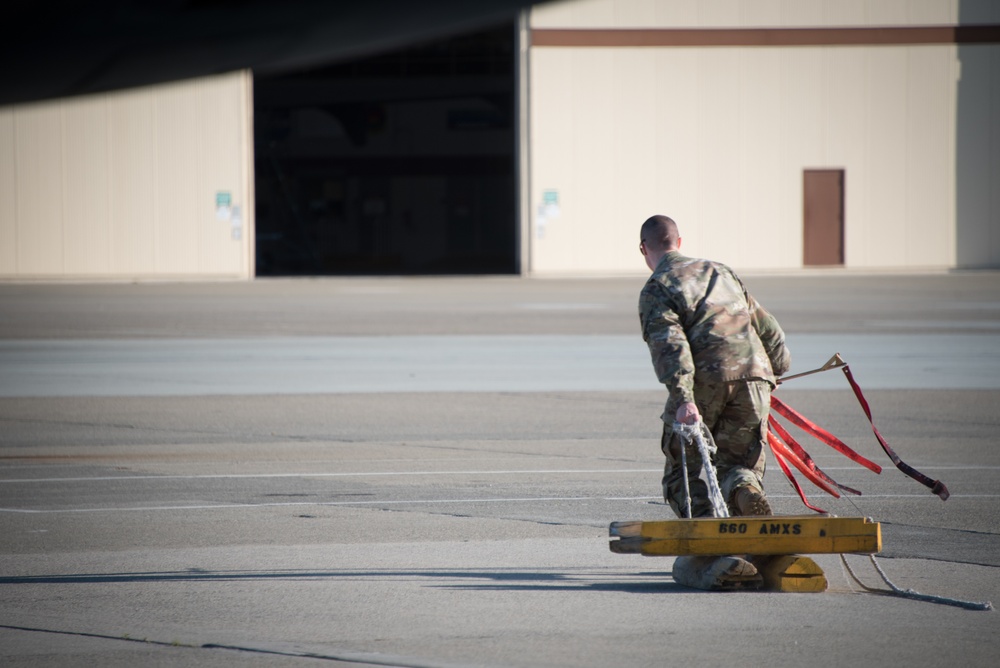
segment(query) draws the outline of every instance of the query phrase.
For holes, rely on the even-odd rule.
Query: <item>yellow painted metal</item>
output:
[[[828,582],[823,571],[815,561],[808,557],[797,555],[772,555],[751,558],[751,562],[757,567],[759,573],[763,579],[763,588],[768,591],[803,593],[816,593],[825,591],[828,586]]]
[[[718,555],[748,554],[755,555],[777,555],[833,553],[878,553],[881,549],[881,526],[869,518],[818,516],[805,516],[788,516],[709,518],[638,522],[613,522],[610,527],[611,550],[617,553],[637,553],[649,556]]]

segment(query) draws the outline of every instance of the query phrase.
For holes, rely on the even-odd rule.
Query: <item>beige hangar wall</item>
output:
[[[537,6],[531,11],[532,46],[530,52],[530,273],[536,275],[644,272],[638,249],[638,225],[651,213],[666,213],[678,220],[687,253],[722,260],[740,269],[789,270],[803,267],[803,169],[845,169],[845,267],[868,269],[938,269],[956,266],[956,103],[960,70],[957,44],[766,46],[539,46],[534,37],[544,30],[559,30],[955,26],[959,0],[736,0],[709,2],[694,0],[575,0]],[[984,264],[1000,264],[998,239]],[[1000,209],[995,201],[985,217],[995,222]],[[984,158],[998,175],[996,152]]]
[[[0,280],[127,280],[196,278],[245,279],[253,276],[252,98],[250,72],[236,73],[123,91],[0,108]]]

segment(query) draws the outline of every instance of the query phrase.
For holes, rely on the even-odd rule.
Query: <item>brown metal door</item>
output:
[[[803,263],[807,266],[844,264],[844,170],[832,169],[804,170],[804,220]]]

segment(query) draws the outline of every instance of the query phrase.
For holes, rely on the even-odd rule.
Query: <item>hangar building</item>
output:
[[[248,69],[150,86],[0,106],[0,280],[245,280],[260,276],[380,274],[518,274],[537,277],[640,274],[637,227],[651,213],[667,213],[680,223],[688,252],[727,262],[742,271],[797,271],[819,266],[890,272],[1000,267],[1000,3],[981,0],[568,0],[536,5],[494,26],[378,53],[267,76]]]

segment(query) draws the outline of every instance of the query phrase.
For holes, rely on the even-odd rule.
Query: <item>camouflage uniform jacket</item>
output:
[[[749,295],[742,282],[728,266],[706,260],[689,258],[671,250],[663,258],[642,290],[639,301],[639,314],[643,337],[649,348],[654,368],[660,382],[664,383],[674,403],[694,402],[694,384],[762,379],[774,384],[776,375],[784,374],[790,366],[790,355],[784,344],[784,335],[777,321]]]

